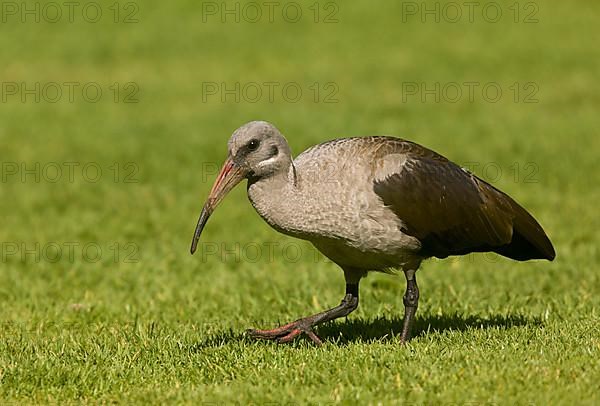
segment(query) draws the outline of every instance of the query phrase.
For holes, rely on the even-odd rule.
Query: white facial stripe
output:
[[[260,163],[256,166],[261,167],[272,164],[273,163],[276,161],[277,155],[276,155],[272,157],[260,162]]]

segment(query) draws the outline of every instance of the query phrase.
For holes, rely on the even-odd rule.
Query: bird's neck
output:
[[[267,223],[280,232],[291,235],[297,235],[299,229],[299,225],[295,224],[297,217],[294,213],[293,207],[296,206],[290,202],[297,201],[300,193],[296,183],[297,181],[297,172],[291,160],[288,166],[275,173],[270,176],[256,179],[250,179],[248,183],[248,196],[250,201],[258,213]]]

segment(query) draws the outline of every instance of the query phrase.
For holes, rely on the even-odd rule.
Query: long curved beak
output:
[[[234,188],[245,176],[244,171],[229,158],[228,157],[223,165],[219,174],[202,209],[194,234],[190,250],[191,254],[195,253],[203,229],[213,211],[228,192]]]

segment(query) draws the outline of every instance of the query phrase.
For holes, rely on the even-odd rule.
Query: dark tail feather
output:
[[[513,222],[513,235],[510,243],[495,250],[497,253],[516,260],[545,259],[552,261],[556,256],[554,248],[551,242],[540,225],[528,212],[512,199],[510,199],[515,215]]]

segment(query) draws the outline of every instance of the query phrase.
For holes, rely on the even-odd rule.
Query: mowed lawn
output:
[[[0,160],[2,167],[0,190],[0,404],[112,403],[269,404],[598,404],[600,376],[600,219],[597,212],[600,199],[600,50],[598,46],[600,7],[596,1],[494,3],[503,15],[497,22],[491,9],[461,7],[461,16],[445,2],[298,2],[283,15],[284,2],[270,15],[262,2],[260,18],[243,3],[190,1],[118,3],[99,1],[103,17],[93,24],[93,10],[76,9],[71,22],[65,6],[60,20],[46,2],[38,3],[39,23],[15,2],[0,17]],[[271,120],[286,136],[295,154],[318,142],[341,136],[389,134],[417,141],[470,168],[524,205],[542,224],[556,246],[557,260],[520,263],[487,254],[427,261],[418,273],[421,298],[412,342],[399,345],[405,278],[373,273],[362,282],[360,308],[348,317],[317,329],[326,344],[319,349],[303,339],[287,346],[249,340],[243,333],[249,327],[267,328],[338,304],[345,290],[341,271],[305,244],[272,231],[254,212],[240,184],[210,219],[197,255],[189,255],[189,245],[197,217],[226,152],[226,141],[234,129],[251,119]],[[235,13],[221,15],[222,6]],[[427,5],[435,14],[422,14]]]

